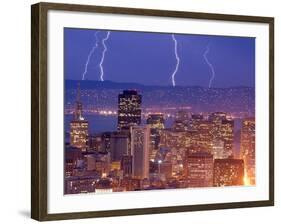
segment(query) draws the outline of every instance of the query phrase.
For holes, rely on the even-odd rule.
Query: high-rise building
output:
[[[224,154],[226,158],[233,155],[233,151],[234,135],[234,121],[233,119],[229,119],[227,120],[223,120],[221,125],[220,132],[220,137],[224,143]]]
[[[230,158],[226,159],[215,159],[214,162],[214,186],[228,186],[243,185],[244,183],[244,164],[243,160],[239,159]]]
[[[82,104],[80,100],[80,84],[78,83],[77,93],[76,106],[75,108],[73,120],[70,123],[70,145],[78,148],[82,150],[80,151],[86,151],[88,146],[88,137],[89,133],[88,132],[88,121],[86,121],[82,115]]]
[[[225,155],[224,146],[224,141],[218,138],[217,138],[213,140],[212,151],[212,153],[214,157],[214,159],[222,159],[227,158],[227,155]]]
[[[114,161],[121,161],[123,155],[128,155],[129,153],[130,141],[129,137],[129,133],[120,131],[116,131],[118,132],[112,132],[111,136],[110,137],[110,148],[111,160]]]
[[[124,90],[122,94],[119,94],[118,99],[118,129],[121,130],[129,130],[131,126],[136,126],[141,124],[141,107],[142,97],[138,93],[136,90]]]
[[[78,161],[82,159],[82,153],[80,149],[72,147],[69,147],[65,148],[65,177],[73,176],[74,174],[74,170],[77,166]]]
[[[186,176],[187,186],[190,187],[209,187],[213,186],[213,155],[209,153],[205,152],[196,152],[198,153],[194,153],[187,155],[185,163],[186,163],[185,168],[186,166]]]
[[[241,152],[241,157],[244,161],[245,165],[245,175],[248,179],[251,185],[255,185],[255,119],[253,118],[247,118],[242,121],[242,123],[240,148]]]
[[[214,129],[214,125],[212,122],[205,120],[200,120],[202,121],[198,121],[196,127],[197,135],[198,135],[196,144],[200,146],[208,152],[212,153],[212,150],[214,137],[213,133]]]
[[[130,128],[131,136],[131,153],[133,158],[132,163],[132,174],[134,178],[144,179],[149,177],[149,148],[150,130],[149,126],[144,127],[136,126]]]
[[[104,132],[99,134],[91,135],[89,137],[89,149],[94,151],[103,152],[110,152],[110,144],[112,132]]]
[[[159,149],[160,137],[160,131],[164,129],[165,128],[164,121],[165,123],[164,114],[160,113],[152,113],[154,114],[149,114],[146,122],[149,126],[150,124],[150,159],[154,159]]]
[[[233,155],[233,151],[234,131],[234,121],[227,113],[223,112],[214,112],[209,115],[208,120],[213,123],[214,126],[213,131],[214,144],[216,143],[215,147],[219,147],[219,148],[213,149],[214,150],[218,150],[220,149],[220,145],[219,145],[222,140],[224,149],[220,157],[224,158],[228,158],[228,157]]]

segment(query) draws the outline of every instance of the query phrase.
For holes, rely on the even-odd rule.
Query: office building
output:
[[[141,124],[141,108],[142,96],[138,94],[139,93],[135,90],[124,90],[122,94],[119,94],[118,99],[118,130],[129,130],[131,126],[136,126]]]
[[[196,152],[198,153],[194,153],[187,155],[186,160],[186,164],[185,166],[187,170],[186,171],[186,176],[187,186],[195,188],[196,187],[209,187],[213,186],[213,155],[209,153],[205,152]]]
[[[128,155],[129,153],[130,142],[129,135],[129,134],[130,133],[117,131],[118,132],[112,132],[110,138],[110,148],[111,160],[114,161],[121,161],[123,155]]]
[[[149,177],[149,148],[150,130],[149,126],[144,127],[136,126],[135,127],[131,127],[131,154],[133,158],[132,163],[132,174],[134,178],[144,179]]]
[[[227,158],[229,159],[215,159],[214,162],[214,186],[231,186],[244,185],[244,161],[241,159]]]
[[[86,151],[88,146],[88,134],[89,136],[88,129],[88,121],[86,121],[82,115],[82,104],[80,100],[80,84],[78,84],[77,95],[76,104],[73,119],[70,123],[70,146],[78,148],[82,151]]]

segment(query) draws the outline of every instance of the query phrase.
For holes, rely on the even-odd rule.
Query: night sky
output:
[[[180,60],[179,68],[175,77],[176,85],[187,86],[199,86],[208,87],[211,74],[211,70],[203,56],[209,45],[208,61],[212,64],[215,71],[215,77],[212,83],[212,87],[223,88],[237,86],[249,86],[254,87],[255,83],[255,38],[199,35],[175,34],[178,44],[178,53]],[[119,82],[133,82],[148,85],[172,85],[172,81],[171,77],[176,65],[176,60],[174,48],[174,43],[171,34],[136,32],[112,31],[109,39],[105,42],[108,49],[105,55],[103,66],[104,70],[104,79]],[[95,34],[97,30],[64,28],[64,43],[65,79],[81,80],[89,52],[96,43]],[[84,78],[88,80],[100,80],[100,72],[99,63],[101,59],[103,49],[102,39],[106,37],[107,31],[102,31],[97,34],[99,41],[97,47],[89,62],[88,71]]]

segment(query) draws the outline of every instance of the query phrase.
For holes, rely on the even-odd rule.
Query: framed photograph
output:
[[[48,3],[39,3],[32,6],[32,194],[32,218],[41,221],[52,220],[162,213],[265,206],[274,206],[274,18],[264,17],[126,8]]]

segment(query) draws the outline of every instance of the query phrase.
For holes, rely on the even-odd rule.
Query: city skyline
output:
[[[149,113],[145,125],[141,120],[141,110],[142,96],[135,90],[124,90],[118,96],[118,116],[114,117],[119,121],[115,131],[102,132],[94,135],[89,132],[89,127],[91,123],[87,121],[83,115],[83,105],[80,100],[80,86],[79,81],[76,92],[77,95],[73,117],[70,123],[70,143],[66,139],[65,186],[65,194],[96,192],[104,193],[124,191],[204,187],[255,185],[255,121],[253,117],[242,119],[240,151],[238,157],[234,152],[234,121],[230,114],[223,112],[213,112],[206,115],[193,113],[188,110],[178,109],[172,127],[165,127],[165,116],[161,113]]]
[[[154,81],[147,81],[153,78],[149,72],[144,73],[140,77],[138,72],[124,72],[134,76],[133,80],[127,77],[118,69],[120,60],[124,59],[129,67],[134,65],[121,54],[113,59],[106,58],[108,51],[113,50],[108,41],[114,37],[115,31],[98,31],[94,36],[95,41],[90,50],[79,80],[69,80],[69,70],[75,71],[74,67],[79,61],[69,65],[69,54],[65,54],[65,69],[64,126],[65,146],[64,193],[68,194],[91,193],[103,193],[184,188],[197,188],[239,186],[254,186],[256,178],[255,167],[255,90],[253,80],[249,73],[243,86],[232,87],[230,83],[234,84],[231,73],[223,72],[229,81],[226,86],[226,80],[216,76],[217,68],[209,56],[211,49],[210,41],[201,55],[209,73],[208,79],[200,86],[182,86],[178,83],[179,79],[181,61],[186,62],[187,58],[180,56],[179,46],[182,44],[178,34],[164,34],[129,32],[120,32],[133,42],[135,35],[139,37],[141,44],[143,39],[148,38],[142,47],[146,49],[152,35],[156,35],[162,41],[163,37],[170,38],[170,43],[164,42],[168,50],[172,43],[174,51],[173,59],[168,59],[168,65],[174,65],[172,70],[167,69],[164,65],[154,71]],[[208,37],[221,39],[221,47],[216,49],[226,50],[224,41],[238,44],[227,54],[246,56],[239,50],[235,53],[235,48],[252,48],[254,41],[246,38],[249,42],[232,37]],[[115,74],[120,74],[118,82],[114,79],[108,80],[109,70],[116,68]],[[163,73],[161,69],[169,72],[170,76],[169,85],[162,79],[157,80]],[[246,59],[238,68],[247,73],[249,66]],[[184,35],[180,38],[187,37],[199,41],[205,38],[199,35]],[[65,53],[76,49],[77,45],[66,45]],[[98,78],[94,80],[87,80],[88,74],[99,74]],[[91,59],[97,60],[92,73],[90,67]],[[225,84],[222,88],[216,88],[214,82]],[[190,75],[194,81],[197,75],[195,69]],[[147,59],[143,54],[139,54],[141,63]],[[71,35],[70,29],[65,29],[65,36]],[[89,30],[79,30],[78,31],[88,35]],[[195,67],[202,68],[202,64],[195,63]],[[156,44],[152,50],[159,53]],[[228,68],[229,63],[219,62]],[[217,58],[225,57],[225,54],[220,54]],[[249,56],[254,62],[254,54]],[[122,41],[116,37],[120,45]]]

